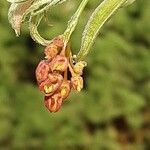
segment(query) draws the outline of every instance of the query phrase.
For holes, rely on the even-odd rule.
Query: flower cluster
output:
[[[62,36],[57,36],[59,37],[54,38],[50,44],[46,47],[44,52],[45,56],[45,59],[41,61],[38,65],[36,69],[36,77],[39,88],[40,91],[44,93],[45,97],[44,96],[44,101],[45,105],[50,112],[56,112],[61,108],[62,104],[64,101],[69,95],[72,89],[73,89],[80,92],[83,87],[83,80],[82,76],[83,72],[83,69],[86,65],[87,64],[83,61],[78,62],[74,65],[71,61],[71,57],[72,57],[69,52],[69,55],[66,49],[67,49],[63,41],[63,40]],[[70,71],[72,77],[68,78],[68,71]]]

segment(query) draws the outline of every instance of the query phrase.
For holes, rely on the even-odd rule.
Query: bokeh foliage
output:
[[[149,148],[148,126],[150,113],[148,109],[150,94],[150,26],[149,17],[150,19],[150,1],[136,0],[138,1],[128,8],[123,9],[112,18],[102,30],[90,54],[87,59],[88,65],[85,71],[85,89],[80,93],[73,93],[64,106],[61,111],[55,114],[50,114],[43,105],[42,96],[38,90],[36,84],[34,73],[37,64],[43,56],[43,48],[32,41],[28,32],[28,28],[24,27],[20,38],[16,38],[8,22],[7,17],[8,3],[5,1],[0,1],[0,92],[0,149],[11,149],[18,150],[22,149],[69,150],[145,150]],[[53,27],[48,26],[48,22],[44,20],[39,30],[44,37],[51,38],[62,33],[66,29],[67,20],[76,9],[80,1],[71,0],[65,4],[52,9],[49,14],[48,18]],[[88,5],[72,38],[72,49],[76,53],[80,45],[83,28],[91,12],[95,7],[99,0],[91,0]]]

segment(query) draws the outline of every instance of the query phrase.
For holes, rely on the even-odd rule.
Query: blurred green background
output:
[[[43,96],[39,91],[37,87],[34,72],[37,64],[43,57],[43,47],[33,42],[29,34],[27,23],[25,23],[21,36],[17,38],[8,22],[7,13],[9,5],[7,1],[1,0],[0,3],[0,150],[92,150],[148,150],[150,146],[149,141],[149,125],[150,111],[148,108],[150,96],[150,5],[150,0],[138,0],[132,5],[127,8],[121,10],[103,27],[87,59],[88,65],[84,72],[85,84],[85,89],[80,93],[73,93],[63,106],[61,110],[57,114],[52,114],[47,111],[43,104]],[[67,22],[82,0],[71,0],[66,3],[50,10],[48,18],[53,27],[48,26],[48,22],[43,20],[39,29],[40,33],[47,38],[51,38],[60,34],[65,30]],[[75,54],[80,46],[81,38],[81,34],[84,28],[86,22],[92,11],[100,3],[99,0],[91,0],[87,6],[82,16],[75,32],[72,38],[72,48]]]

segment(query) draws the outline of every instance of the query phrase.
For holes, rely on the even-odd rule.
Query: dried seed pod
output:
[[[56,112],[61,108],[62,104],[62,98],[60,94],[61,93],[57,93],[51,96],[45,96],[44,101],[45,105],[50,112]]]
[[[62,36],[57,36],[59,37],[55,37],[53,40],[53,44],[57,46],[59,48],[63,48],[64,44],[64,42]]]
[[[58,53],[57,46],[53,44],[51,44],[47,46],[44,51],[45,57],[46,59],[51,60],[53,59],[51,58],[54,58]]]
[[[60,91],[61,95],[64,101],[67,97],[68,97],[71,91],[71,84],[69,80],[65,81],[63,81],[62,85],[61,83]]]
[[[73,76],[71,79],[71,84],[73,89],[78,91],[79,92],[82,90],[83,86],[83,78],[82,77],[77,75],[78,76]]]
[[[49,69],[50,71],[49,62],[45,60],[42,60],[38,65],[35,72],[36,74],[36,78],[38,82],[39,83],[40,83],[45,80],[46,80],[47,76],[48,78]]]
[[[55,74],[51,75],[53,74],[49,75],[51,74],[47,75],[52,78],[48,78],[40,84],[39,83],[39,87],[40,91],[45,92],[43,93],[47,96],[50,96],[54,94],[54,92],[56,92],[59,88],[61,85],[63,81],[63,77],[59,74]],[[53,79],[52,77],[53,75]]]
[[[81,62],[76,63],[73,68],[74,72],[77,74],[82,75],[83,73],[83,71],[84,67],[88,64],[84,61],[79,61]]]
[[[63,72],[67,69],[68,65],[68,59],[64,56],[58,55],[51,61],[50,65],[50,69],[51,67],[52,72],[55,71]]]

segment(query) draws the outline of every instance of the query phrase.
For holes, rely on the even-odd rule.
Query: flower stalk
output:
[[[83,0],[79,6],[77,10],[71,18],[69,22],[68,21],[68,25],[67,28],[63,34],[65,44],[66,42],[67,44],[70,39],[70,37],[75,29],[76,26],[79,20],[79,18],[85,7],[89,0]]]
[[[47,40],[45,39],[39,34],[38,29],[37,29],[44,15],[45,14],[40,14],[36,16],[31,16],[29,22],[29,26],[30,34],[33,40],[42,45],[45,46],[49,45],[50,42],[51,44],[51,40]]]

